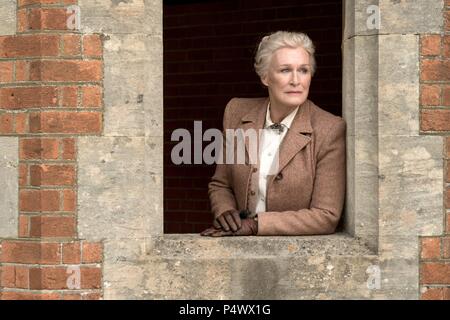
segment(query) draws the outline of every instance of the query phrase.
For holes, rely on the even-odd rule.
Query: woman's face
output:
[[[281,107],[293,108],[301,104],[307,99],[312,76],[311,71],[310,58],[308,52],[300,47],[298,48],[281,48],[275,51],[272,56],[266,76],[261,79],[262,83],[268,86],[269,94],[272,105],[277,105]]]

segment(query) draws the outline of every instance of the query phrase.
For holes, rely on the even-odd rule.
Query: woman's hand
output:
[[[223,213],[219,216],[213,221],[213,226],[217,229],[222,229],[225,231],[231,231],[235,232],[239,230],[241,227],[241,219],[239,213],[239,211],[235,210],[230,210]]]
[[[201,232],[201,236],[221,237],[224,236],[247,236],[256,235],[258,230],[258,224],[256,220],[249,218],[241,220],[241,228],[236,231],[229,230],[228,232],[220,227],[218,229],[215,225]]]

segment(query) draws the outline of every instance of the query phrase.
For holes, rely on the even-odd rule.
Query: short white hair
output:
[[[272,56],[276,50],[287,47],[290,48],[298,48],[300,47],[307,51],[310,57],[311,71],[312,77],[316,70],[316,63],[314,55],[315,49],[313,42],[305,33],[282,31],[278,31],[263,37],[258,46],[255,58],[254,67],[257,74],[262,78],[267,74],[269,66]]]

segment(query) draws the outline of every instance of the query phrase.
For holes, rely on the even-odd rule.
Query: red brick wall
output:
[[[420,260],[420,273],[421,299],[450,300],[450,169],[450,0],[446,0],[443,13],[444,25],[441,34],[431,34],[421,35],[421,47],[420,51],[421,57],[420,65],[421,69],[420,79],[421,83],[420,91],[421,117],[420,127],[423,134],[432,134],[444,136],[444,148],[443,152],[444,170],[444,213],[443,218],[444,234],[441,236],[421,237]]]
[[[18,0],[16,35],[0,36],[0,136],[19,136],[19,225],[16,239],[0,239],[0,299],[99,299],[102,295],[102,243],[92,243],[77,237],[77,136],[81,134],[102,134],[103,101],[103,71],[102,40],[99,34],[85,35],[67,28],[66,21],[70,14],[66,10],[67,5],[78,4],[73,0]],[[66,271],[69,265],[80,269],[80,289],[69,290],[67,282],[72,275]]]
[[[203,132],[209,128],[222,128],[222,116],[226,103],[233,97],[258,97],[267,95],[253,69],[253,58],[256,46],[263,35],[278,30],[301,31],[307,33],[316,45],[317,72],[313,80],[309,98],[321,107],[341,116],[341,72],[342,4],[340,0],[318,2],[311,0],[302,1],[235,0],[231,1],[191,1],[187,5],[172,4],[180,1],[166,1],[164,7],[164,156],[164,229],[166,233],[186,233],[199,232],[210,225],[211,217],[207,189],[207,185],[214,172],[215,165],[173,165],[170,158],[171,149],[176,143],[170,141],[173,130],[186,127],[193,135],[193,120],[203,120]]]

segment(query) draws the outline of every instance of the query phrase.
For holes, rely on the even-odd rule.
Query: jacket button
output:
[[[281,180],[283,177],[282,173],[279,173],[275,178],[275,180]]]
[[[255,166],[252,171],[254,172],[258,172],[256,171],[258,170]]]
[[[250,193],[251,195],[255,195],[255,191],[252,190]]]

